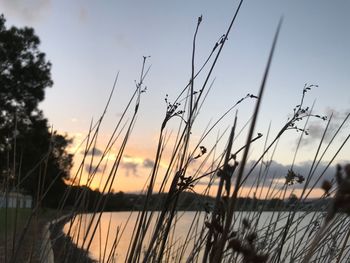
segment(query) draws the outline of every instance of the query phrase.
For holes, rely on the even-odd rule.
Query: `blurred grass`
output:
[[[4,208],[0,208],[0,239],[3,239],[5,234],[5,230],[7,229],[7,233],[12,234],[14,230],[14,229],[16,225],[17,231],[16,229],[17,232],[22,230],[25,226],[32,212],[32,209],[28,208],[7,208],[7,223],[5,218],[6,214],[6,209]],[[54,219],[57,213],[56,210],[52,209],[41,209],[38,217],[46,222],[48,222],[53,219]],[[17,217],[16,215],[17,212]]]
[[[5,231],[7,227],[7,229],[8,233],[12,233],[17,222],[17,229],[22,229],[25,225],[25,224],[29,217],[32,211],[31,209],[27,208],[17,208],[19,209],[13,208],[8,208],[7,211],[7,215],[6,214],[6,209],[4,208],[0,208],[0,238],[3,239],[4,237]],[[5,217],[7,216],[7,221]],[[17,214],[17,219],[16,216],[16,212]]]

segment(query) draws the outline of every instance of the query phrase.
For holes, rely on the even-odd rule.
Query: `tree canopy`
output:
[[[43,193],[49,189],[45,202],[51,205],[57,204],[57,194],[65,190],[64,178],[69,177],[69,171],[72,165],[72,156],[65,151],[71,140],[64,136],[59,134],[48,127],[48,122],[43,113],[37,106],[45,98],[45,89],[54,85],[51,76],[51,64],[46,58],[45,54],[39,50],[40,41],[33,29],[28,27],[20,28],[14,27],[6,28],[4,15],[0,15],[0,186],[10,188],[18,187],[36,197],[39,193]]]

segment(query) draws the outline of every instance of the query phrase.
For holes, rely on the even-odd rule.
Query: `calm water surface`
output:
[[[89,249],[91,258],[105,263],[112,249],[117,240],[116,254],[115,252],[114,262],[124,262],[126,256],[135,222],[137,217],[137,213],[123,212],[105,212],[101,214],[101,219]],[[259,246],[266,249],[269,245],[276,248],[281,237],[281,231],[286,224],[290,213],[286,212],[277,213],[271,212],[264,212],[259,214],[252,212],[240,212],[235,214],[235,223],[234,228],[238,231],[242,231],[241,219],[246,218],[253,223],[250,229],[257,229],[259,240]],[[292,226],[287,235],[287,240],[285,243],[283,253],[286,257],[284,262],[289,262],[288,257],[291,253],[290,250],[292,246],[296,248],[292,251],[296,254],[304,249],[311,241],[316,230],[322,222],[323,215],[320,213],[311,213],[297,212],[292,222]],[[333,257],[340,247],[344,242],[347,231],[342,231],[349,223],[347,218],[334,223],[324,243],[322,258],[319,262],[333,262]],[[92,234],[86,231],[92,218],[92,214],[82,214],[73,224],[67,223],[64,227],[64,232],[67,234],[70,228],[70,234],[74,242],[80,246],[84,243],[84,248],[86,248]],[[179,212],[177,216],[178,220],[175,231],[172,231],[173,236],[169,239],[179,248],[185,240],[196,212]],[[205,214],[201,213],[193,229],[199,233],[205,219]],[[188,247],[183,258],[187,258],[193,246],[193,241],[187,241]],[[341,262],[350,262],[349,257],[350,250],[347,246],[345,256]],[[151,224],[153,227],[157,213],[155,213]],[[170,256],[171,261],[178,262],[179,260]],[[96,217],[92,225],[95,227]],[[265,233],[274,233],[272,236]],[[150,238],[148,234],[146,241]]]

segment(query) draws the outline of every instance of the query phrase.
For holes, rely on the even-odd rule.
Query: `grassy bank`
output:
[[[8,208],[7,210],[4,208],[0,208],[0,235],[3,240],[5,233],[5,231],[7,231],[9,235],[13,233],[17,227],[17,231],[21,232],[23,228],[31,213],[31,209],[21,208],[18,209],[14,208]]]

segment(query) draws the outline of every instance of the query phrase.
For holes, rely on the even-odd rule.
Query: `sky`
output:
[[[32,26],[41,40],[40,50],[44,52],[52,65],[52,78],[55,84],[46,91],[46,96],[40,107],[55,129],[74,138],[74,144],[70,151],[76,151],[75,168],[77,170],[82,150],[76,148],[87,134],[91,121],[97,120],[102,113],[117,74],[118,78],[115,92],[100,133],[97,149],[103,148],[135,88],[135,81],[139,78],[143,56],[150,56],[146,61],[151,67],[144,82],[148,89],[142,96],[139,114],[122,161],[122,168],[113,187],[115,191],[138,191],[143,187],[154,158],[161,124],[166,112],[165,96],[172,102],[191,78],[192,40],[198,16],[204,16],[197,36],[195,68],[200,68],[217,40],[225,33],[237,7],[238,1],[181,0],[177,1],[152,0],[148,1],[36,0],[0,0],[0,10],[7,20],[7,26]],[[271,125],[268,142],[275,136],[299,103],[304,85],[313,84],[318,86],[306,94],[305,105],[312,106],[315,114],[333,116],[329,134],[324,142],[328,142],[341,122],[350,111],[350,30],[350,2],[343,0],[328,1],[324,0],[293,1],[273,0],[245,0],[210,80],[214,83],[193,128],[192,137],[194,142],[199,139],[206,126],[216,120],[241,98],[258,92],[274,34],[279,20],[283,15],[283,22],[259,114],[256,130],[264,135],[262,140],[253,145],[250,160],[256,160],[262,152],[269,125]],[[307,126],[310,135],[304,137],[295,159],[296,167],[300,173],[306,173],[314,156],[326,122],[312,117]],[[283,135],[274,154],[274,166],[277,174],[285,174],[292,165],[300,133],[290,130]],[[224,118],[203,143],[210,149],[218,136],[232,125],[235,114],[235,109]],[[323,158],[320,167],[320,172],[337,151],[349,132],[349,125],[345,126]],[[255,100],[247,99],[238,106],[238,130],[242,128],[251,116]],[[334,163],[346,163],[350,155],[350,147],[347,143],[336,157]],[[244,131],[236,140],[237,148],[244,144]],[[168,129],[176,132],[177,119],[172,121]],[[194,90],[200,90],[203,78],[199,77]],[[219,147],[223,148],[228,137],[226,132]],[[167,163],[165,159],[160,168],[166,169]],[[92,187],[101,187],[96,180]]]

